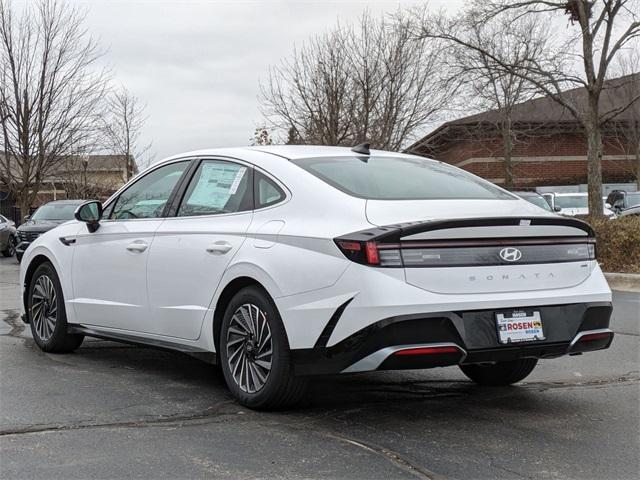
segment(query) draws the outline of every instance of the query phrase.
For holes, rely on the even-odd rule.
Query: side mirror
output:
[[[77,208],[74,213],[76,220],[83,222],[87,224],[88,231],[92,233],[96,231],[100,226],[99,222],[102,217],[103,211],[101,202],[93,200],[95,201],[89,201],[84,203]]]
[[[556,206],[554,206],[553,209],[555,212],[560,212],[562,209],[560,207]]]
[[[612,205],[610,203],[606,202],[605,205],[606,208],[608,209],[612,209]]]
[[[27,215],[23,217],[23,220],[24,222],[28,221],[31,217],[31,215]]]

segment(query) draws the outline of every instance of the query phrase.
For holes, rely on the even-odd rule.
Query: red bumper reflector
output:
[[[460,353],[459,349],[453,346],[444,346],[440,347],[425,347],[411,348],[397,351],[393,354],[397,356],[414,355],[424,355],[443,354]]]
[[[608,339],[611,335],[611,333],[607,332],[602,332],[604,333],[599,333],[587,334],[581,337],[578,341],[578,343],[589,342],[596,341],[604,339]]]

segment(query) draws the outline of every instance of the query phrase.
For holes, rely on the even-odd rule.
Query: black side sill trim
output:
[[[155,339],[144,338],[128,334],[108,332],[97,331],[89,327],[73,324],[68,326],[67,333],[74,334],[80,334],[91,337],[139,346],[143,346],[163,350],[177,351],[192,356],[208,363],[214,364],[218,364],[217,354],[213,352],[168,341]]]
[[[324,328],[322,332],[315,343],[314,348],[322,347],[326,347],[330,337],[334,330],[341,316],[348,305],[355,297],[352,297],[337,308]]]

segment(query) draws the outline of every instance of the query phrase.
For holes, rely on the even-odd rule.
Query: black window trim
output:
[[[185,176],[191,169],[194,162],[198,158],[189,156],[177,158],[170,161],[160,163],[152,168],[145,171],[124,185],[105,202],[102,210],[106,212],[110,208],[116,204],[122,193],[123,193],[143,178],[159,169],[172,164],[186,161],[188,164],[169,196],[163,212],[160,217],[146,218],[117,219],[104,218],[100,221],[113,222],[154,220],[166,218],[169,207],[173,202],[177,191],[184,181]]]

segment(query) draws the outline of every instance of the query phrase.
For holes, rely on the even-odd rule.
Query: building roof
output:
[[[575,126],[577,122],[571,113],[564,107],[550,97],[539,97],[517,104],[513,107],[511,119],[513,123],[541,125],[545,124],[554,125],[570,124]],[[637,120],[640,107],[640,101],[636,102],[633,108],[625,108],[633,96],[621,89],[636,88],[640,83],[640,72],[622,77],[606,80],[600,100],[600,107],[602,114],[614,113],[619,112],[615,117],[615,121],[624,121]],[[445,123],[404,150],[408,152],[415,151],[421,146],[430,143],[443,134],[458,127],[497,125],[501,118],[500,110],[494,109],[468,116]],[[585,87],[581,87],[562,92],[564,97],[570,99],[573,105],[586,105],[587,91]]]

